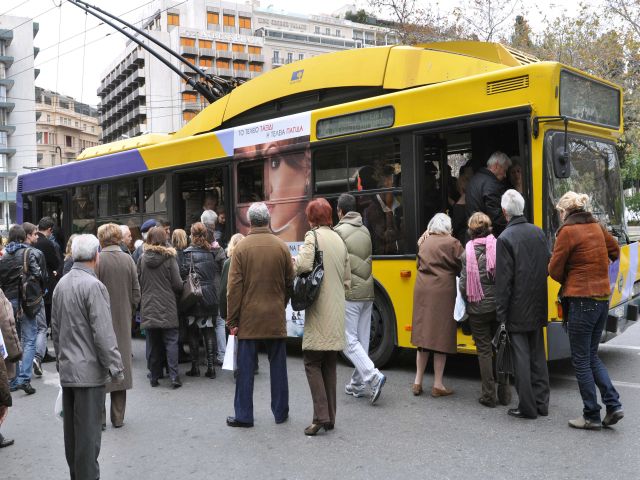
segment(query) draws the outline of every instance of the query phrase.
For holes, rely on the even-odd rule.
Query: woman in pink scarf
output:
[[[466,311],[473,338],[476,345],[482,381],[482,392],[479,401],[482,405],[493,408],[499,402],[504,405],[509,405],[511,397],[509,385],[498,385],[497,396],[494,376],[493,359],[493,353],[491,341],[497,328],[495,296],[496,239],[491,233],[491,222],[488,216],[480,212],[475,212],[468,221],[468,233],[471,240],[466,244],[465,253],[461,256],[462,266],[460,284],[460,292],[466,303]]]

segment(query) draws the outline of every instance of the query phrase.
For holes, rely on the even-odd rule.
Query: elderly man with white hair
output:
[[[508,409],[508,414],[518,418],[535,419],[538,415],[547,416],[549,403],[549,380],[544,346],[543,328],[547,323],[548,306],[547,287],[547,270],[550,254],[545,234],[540,228],[528,222],[523,215],[525,201],[521,194],[512,188],[502,196],[501,203],[503,213],[508,222],[507,226],[497,240],[496,251],[496,306],[498,322],[505,325],[511,339],[515,384],[519,399],[518,408]]]
[[[72,243],[73,268],[58,283],[53,294],[52,315],[52,335],[63,394],[63,417],[65,452],[71,478],[90,479],[100,478],[98,459],[101,443],[102,411],[105,395],[105,383],[111,379],[124,381],[124,369],[112,324],[109,295],[106,288],[98,279],[95,273],[99,260],[99,240],[93,235],[79,235]]]
[[[489,157],[486,167],[478,170],[468,183],[465,193],[466,205],[466,215],[468,219],[474,212],[482,212],[489,216],[492,222],[494,236],[498,236],[505,228],[507,221],[502,213],[501,204],[501,198],[506,189],[504,183],[508,170],[511,165],[511,159],[504,152],[496,151]]]

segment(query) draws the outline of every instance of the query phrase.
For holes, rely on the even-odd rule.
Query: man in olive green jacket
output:
[[[337,207],[337,213],[340,220],[334,229],[345,243],[349,256],[351,272],[351,288],[346,292],[345,323],[347,345],[343,352],[355,366],[350,382],[345,386],[345,393],[357,398],[362,397],[366,386],[370,386],[370,401],[373,405],[378,399],[386,378],[374,365],[368,355],[372,308],[374,297],[374,285],[372,273],[372,244],[369,231],[363,224],[361,215],[356,210],[356,200],[352,195],[344,194],[339,197]]]

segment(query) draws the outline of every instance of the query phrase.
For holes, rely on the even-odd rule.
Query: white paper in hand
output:
[[[467,318],[466,313],[466,307],[465,302],[461,295],[459,285],[460,281],[460,277],[456,277],[456,285],[457,293],[454,310],[454,318],[456,322],[462,322]]]
[[[4,359],[6,359],[8,356],[8,351],[7,353],[6,347],[3,336],[1,330],[0,331],[0,356]]]
[[[63,391],[61,386],[59,386],[59,391],[54,406],[54,417],[61,421],[63,420],[64,413],[63,410],[63,400],[62,402]]]
[[[237,339],[235,335],[229,335],[228,338],[222,369],[225,370],[235,371],[237,368]]]

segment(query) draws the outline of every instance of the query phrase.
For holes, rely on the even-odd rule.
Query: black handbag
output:
[[[498,383],[503,384],[508,384],[510,379],[514,374],[512,355],[512,348],[509,335],[504,324],[501,324],[493,338],[492,344],[496,351],[496,370],[498,378]]]
[[[190,263],[189,272],[183,283],[183,289],[180,300],[180,308],[183,310],[187,310],[196,304],[196,303],[203,298],[203,293],[198,275],[194,268],[193,261],[193,255],[190,255]]]
[[[299,311],[304,310],[312,305],[316,299],[321,286],[324,275],[323,257],[321,251],[319,250],[316,231],[313,231],[315,242],[315,247],[313,267],[310,272],[304,273],[299,275],[294,279],[292,296],[291,297],[291,306],[294,311]]]
[[[25,248],[23,255],[23,262],[21,275],[20,292],[20,307],[25,315],[32,318],[41,310],[41,304],[44,294],[41,280],[33,275],[29,271],[29,255],[31,252],[31,248]]]

